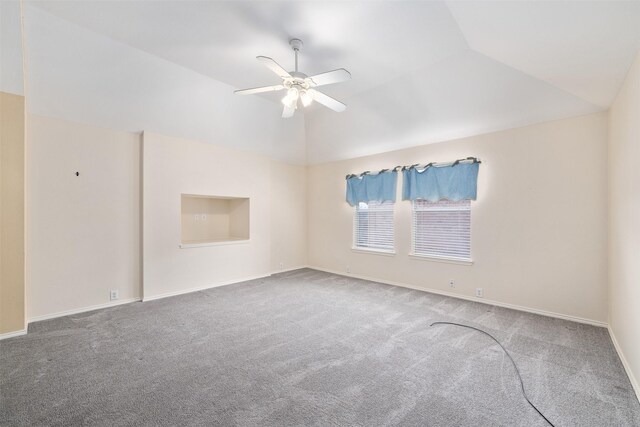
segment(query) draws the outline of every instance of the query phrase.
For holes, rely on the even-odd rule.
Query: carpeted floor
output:
[[[545,426],[545,421],[524,401],[514,369],[500,348],[483,334],[452,326],[429,326],[434,321],[454,321],[482,328],[499,339],[515,358],[532,401],[557,426],[640,426],[640,407],[605,329],[305,269],[247,282],[156,301],[132,304],[31,324],[28,335],[0,341],[0,425],[167,425],[283,426],[287,425],[422,426]]]

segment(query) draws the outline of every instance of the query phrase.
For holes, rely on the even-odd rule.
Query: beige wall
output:
[[[142,295],[142,179],[141,135],[90,126],[31,114],[28,118],[27,139],[28,157],[27,266],[27,319],[34,320],[140,299]],[[155,135],[151,141],[162,141],[181,155],[177,156],[162,151],[155,153],[163,159],[146,170],[157,180],[169,182],[164,190],[155,186],[145,188],[149,201],[147,214],[178,215],[165,223],[154,223],[156,216],[145,224],[149,227],[161,227],[151,238],[144,257],[171,256],[176,251],[174,268],[166,272],[163,259],[147,271],[146,279],[153,281],[148,296],[182,291],[194,287],[244,279],[278,270],[281,261],[285,269],[306,265],[305,168],[274,161],[262,156],[200,143]],[[251,244],[212,248],[180,249],[180,193],[232,195],[245,193],[251,197]],[[119,300],[111,302],[108,294],[111,289],[119,290]],[[286,212],[286,216],[272,220],[272,212]],[[200,261],[208,266],[203,269],[194,268]],[[252,172],[245,178],[240,178],[243,170]],[[163,204],[169,199],[169,208]]]
[[[308,256],[310,266],[343,273],[350,269],[351,274],[469,297],[474,296],[476,287],[483,287],[485,300],[599,322],[607,322],[607,180],[606,165],[607,115],[601,113],[377,155],[309,167],[308,182]],[[472,256],[474,264],[470,266],[410,258],[411,215],[410,202],[397,201],[395,215],[397,255],[387,256],[351,251],[353,210],[345,201],[345,174],[411,164],[450,160],[474,155],[482,160],[478,184],[478,200],[472,203]],[[455,280],[455,288],[449,288],[449,280]],[[399,197],[402,179],[398,179],[398,187]]]
[[[25,124],[25,110],[24,97],[16,95],[0,92],[0,256],[0,334],[25,330],[25,266],[24,262],[25,238],[24,218]]]
[[[640,158],[640,53],[636,59],[610,111],[609,134],[609,325],[637,394],[640,396],[640,232],[640,169],[636,163]]]
[[[270,186],[270,160],[266,157],[194,141],[186,140],[145,132],[143,138],[143,258],[144,296],[145,300],[269,274],[270,270],[270,218],[269,214]],[[180,202],[181,194],[250,198],[250,241],[245,242],[190,248],[180,248]]]
[[[31,320],[71,311],[112,304],[109,298],[109,290],[119,290],[119,303],[137,299],[141,296],[140,230],[140,135],[89,126],[29,114],[27,139],[29,151],[28,164],[28,256],[27,315]]]
[[[273,160],[271,168],[272,191],[271,204],[272,241],[271,248],[271,268],[274,272],[292,269],[298,267],[306,266],[307,262],[307,170],[306,166],[292,165]]]
[[[304,168],[276,162],[264,156],[218,146],[145,132],[143,146],[143,207],[143,232],[144,300],[151,299],[232,282],[268,275],[273,271],[272,250],[277,254],[277,261],[288,267],[304,265],[306,257],[304,241],[304,210],[295,210],[298,205],[303,204]],[[192,194],[229,197],[248,197],[250,201],[250,241],[185,248],[180,246],[180,194]],[[280,222],[272,223],[273,206],[285,206],[288,214]]]

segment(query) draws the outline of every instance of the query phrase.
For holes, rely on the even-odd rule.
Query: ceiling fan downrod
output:
[[[298,53],[300,49],[303,45],[303,43],[300,39],[294,38],[289,41],[290,46],[291,46],[294,51],[295,57],[295,71],[297,74],[298,70]]]

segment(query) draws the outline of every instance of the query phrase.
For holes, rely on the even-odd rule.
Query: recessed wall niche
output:
[[[250,237],[250,202],[249,198],[183,194],[181,194],[181,247],[192,247],[248,241]]]

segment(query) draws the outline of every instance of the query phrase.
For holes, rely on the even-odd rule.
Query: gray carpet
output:
[[[515,358],[532,401],[558,426],[640,426],[640,407],[605,329],[304,269],[267,278],[156,301],[132,304],[31,324],[28,335],[0,341],[0,425],[170,425],[281,426],[290,425],[345,426],[546,426],[544,420],[523,400],[516,375],[504,353],[487,337],[471,330],[449,326],[429,326],[432,321],[455,321],[484,329],[500,340]]]

